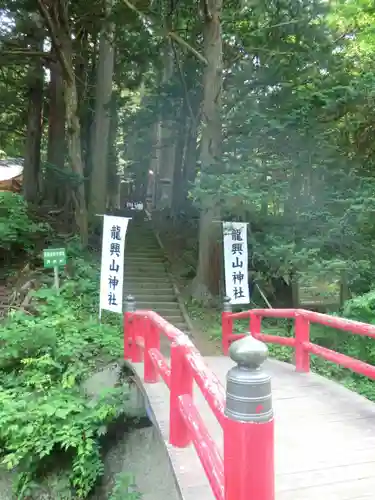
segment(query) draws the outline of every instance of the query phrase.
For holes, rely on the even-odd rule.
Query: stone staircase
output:
[[[147,309],[155,311],[172,324],[190,336],[190,330],[185,320],[172,283],[167,270],[167,260],[160,247],[152,228],[150,220],[130,220],[126,240],[125,251],[124,296],[132,295],[135,299],[137,309]]]

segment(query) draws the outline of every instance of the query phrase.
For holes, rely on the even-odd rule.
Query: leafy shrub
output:
[[[32,492],[34,483],[54,460],[71,463],[69,479],[74,498],[85,498],[103,471],[103,466],[100,451],[100,438],[106,431],[107,425],[123,413],[126,395],[122,388],[115,388],[94,399],[90,399],[81,388],[81,382],[99,365],[120,357],[122,350],[120,330],[109,325],[100,325],[97,319],[97,309],[96,298],[98,289],[96,263],[76,259],[76,274],[74,279],[66,279],[58,296],[54,290],[44,287],[35,293],[37,317],[18,312],[9,317],[1,330],[0,371],[0,448],[3,464],[17,472],[17,498],[23,498]]]
[[[354,298],[346,302],[343,311],[342,316],[350,318],[358,321],[367,322],[365,323],[375,324],[375,291],[371,291],[367,293]]]
[[[44,233],[49,229],[49,225],[42,223],[36,223],[32,221],[27,212],[27,206],[22,196],[18,194],[10,192],[4,192],[0,191],[0,248],[9,250],[14,246],[20,247],[28,251],[32,248],[36,233]]]

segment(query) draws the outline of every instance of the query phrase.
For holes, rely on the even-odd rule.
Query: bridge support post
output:
[[[256,335],[261,333],[261,329],[262,319],[259,315],[255,314],[250,311],[250,317],[249,326],[250,334],[256,336]]]
[[[124,340],[124,359],[131,359],[131,349],[132,335],[133,319],[132,314],[135,310],[135,299],[130,295],[126,297],[124,304],[124,316],[123,320]]]
[[[147,383],[155,383],[158,381],[159,377],[151,358],[150,353],[150,349],[155,349],[160,350],[160,338],[159,333],[156,327],[149,318],[145,318],[144,329],[144,381]]]
[[[230,357],[237,365],[228,372],[227,377],[226,419],[224,426],[224,463],[225,485],[225,500],[248,500],[252,498],[259,500],[275,500],[274,483],[274,425],[271,386],[271,377],[263,371],[262,366],[268,355],[268,350],[267,346],[250,335],[233,343],[229,350]]]
[[[310,356],[309,352],[305,349],[305,343],[308,343],[310,340],[310,322],[304,316],[297,312],[295,318],[295,364],[297,372],[303,372],[308,373],[310,370]]]
[[[233,333],[233,321],[231,317],[232,309],[231,302],[229,297],[225,296],[223,300],[222,323],[222,349],[224,355],[228,355],[230,344],[230,337]]]
[[[169,441],[171,445],[182,448],[188,446],[191,441],[190,433],[180,409],[180,405],[179,396],[186,395],[193,396],[193,372],[187,364],[185,356],[185,346],[173,343],[171,346],[171,376],[170,399],[170,426]]]

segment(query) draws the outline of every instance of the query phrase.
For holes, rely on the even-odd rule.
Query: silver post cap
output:
[[[226,296],[225,296],[223,300],[223,312],[232,312],[231,301],[230,297]]]
[[[135,299],[132,295],[128,295],[125,300],[125,311],[128,312],[134,312],[135,310]]]
[[[266,345],[251,336],[247,336],[232,344],[229,351],[231,359],[237,364],[230,369],[227,375],[226,407],[225,414],[229,419],[245,422],[268,422],[273,418],[271,384],[271,379],[269,375],[263,371],[261,366],[268,356],[268,349]]]
[[[229,353],[230,357],[236,364],[242,368],[247,368],[251,370],[259,369],[268,356],[268,349],[267,345],[260,341],[249,335],[235,342],[230,346]]]

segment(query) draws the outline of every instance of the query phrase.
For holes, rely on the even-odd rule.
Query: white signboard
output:
[[[144,206],[142,202],[126,202],[126,208],[132,210],[142,211],[144,208]]]
[[[224,265],[225,271],[225,288],[226,294],[231,300],[231,304],[248,304],[250,301],[249,295],[248,274],[248,258],[247,235],[247,223],[237,222],[223,222]]]
[[[110,216],[104,215],[103,220],[103,232],[100,287],[100,305],[99,318],[101,315],[101,311],[106,310],[117,313],[122,313],[124,261],[125,239],[129,218]]]

